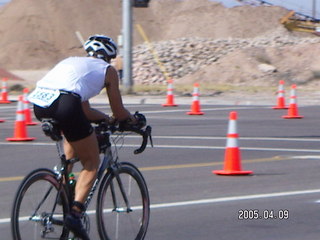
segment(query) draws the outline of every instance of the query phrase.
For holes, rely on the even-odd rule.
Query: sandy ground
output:
[[[75,5],[78,0],[53,1],[15,0],[0,9],[0,32],[4,33],[0,40],[0,45],[5,46],[0,53],[0,62],[2,67],[25,79],[25,82],[10,82],[10,84],[19,84],[32,89],[37,81],[55,64],[64,57],[83,54],[83,50],[74,32],[79,30],[85,38],[91,34],[108,32],[115,40],[120,32],[121,5],[118,0],[96,0],[102,4],[92,5],[90,1],[82,1]],[[200,37],[213,39],[256,38],[271,32],[277,32],[281,26],[279,20],[289,10],[278,7],[258,7],[244,6],[232,8],[226,8],[220,4],[206,0],[198,0],[196,5],[193,0],[178,1],[174,0],[163,0],[159,1],[151,1],[149,9],[134,9],[134,24],[140,24],[152,42],[176,39],[184,37]],[[320,51],[319,44],[301,44],[297,46],[281,48],[275,47],[268,47],[261,49],[238,50],[228,54],[212,65],[206,66],[195,73],[183,78],[184,83],[198,79],[214,84],[219,81],[242,85],[268,85],[276,87],[278,81],[282,78],[289,84],[298,83],[299,91],[311,89],[315,90],[320,89],[320,80],[307,87],[299,85],[308,81],[320,72]],[[211,98],[230,98],[232,102],[256,102],[258,98],[274,96],[273,92],[267,93],[261,92],[253,99],[250,94],[238,92],[240,93],[225,93]],[[277,72],[262,78],[256,70],[257,59],[266,61],[277,68]],[[144,41],[134,28],[133,37],[135,45]],[[112,20],[112,24],[104,18],[106,14]],[[312,99],[317,99],[318,93],[314,92]],[[236,82],[236,77],[241,77],[241,82]],[[88,18],[93,13],[96,18]]]

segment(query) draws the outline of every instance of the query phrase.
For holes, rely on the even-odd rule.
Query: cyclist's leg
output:
[[[94,132],[88,136],[80,140],[76,141],[69,142],[69,144],[65,144],[65,148],[67,146],[66,152],[71,153],[76,152],[83,166],[83,168],[78,178],[75,191],[75,197],[71,212],[66,219],[66,224],[70,230],[72,230],[75,234],[77,236],[85,240],[89,238],[83,225],[81,221],[82,212],[85,210],[83,205],[86,199],[96,177],[97,171],[99,164],[99,155],[98,146],[95,134]]]
[[[67,140],[64,140],[64,151],[66,158],[67,159],[71,159],[77,157],[77,156],[73,148]],[[69,164],[68,167],[68,173],[71,173],[73,169],[73,164]]]
[[[64,147],[67,159],[77,156],[79,157],[83,166],[83,170],[80,175],[76,185],[75,200],[83,204],[94,181],[99,164],[99,155],[98,144],[92,127],[83,110],[81,99],[73,94],[61,94],[60,96],[49,108],[41,109],[36,108],[35,110],[36,118],[51,117],[57,120],[67,142]]]
[[[75,194],[75,201],[79,202],[84,203],[91,188],[95,180],[100,161],[99,157],[99,153],[97,140],[94,132],[89,135],[89,136],[77,141],[69,142],[69,144],[65,144],[65,146],[68,146],[66,150],[66,154],[72,154],[76,152],[83,166],[83,168],[80,174],[76,185]],[[68,157],[71,155],[67,156]]]
[[[83,166],[83,170],[81,172],[76,185],[75,194],[75,200],[72,207],[71,212],[66,218],[66,226],[73,231],[75,235],[83,239],[89,239],[85,229],[81,221],[82,212],[84,210],[83,204],[95,179],[96,174],[99,164],[99,155],[98,144],[92,127],[85,115],[82,108],[81,99],[78,98],[72,95],[61,95],[59,99],[59,104],[54,105],[55,109],[53,117],[58,120],[60,128],[69,144],[65,144],[66,149],[65,150],[68,155],[66,157],[68,158],[75,154],[79,157]]]

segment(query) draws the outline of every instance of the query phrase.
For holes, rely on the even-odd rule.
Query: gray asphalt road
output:
[[[320,149],[319,106],[300,107],[299,112],[305,118],[297,120],[284,120],[281,116],[286,114],[287,110],[274,110],[265,106],[227,106],[203,105],[202,110],[206,113],[202,116],[190,116],[185,114],[189,109],[188,105],[171,108],[164,108],[159,105],[127,105],[131,111],[139,110],[147,116],[149,124],[153,126],[154,148],[148,148],[142,155],[134,156],[132,144],[138,146],[141,139],[129,136],[120,152],[120,159],[136,164],[141,170],[148,184],[152,205],[150,225],[146,238],[152,240],[178,240],[182,239],[205,240],[278,239],[285,240],[318,239],[319,228],[320,170]],[[54,166],[57,162],[55,147],[52,142],[41,133],[39,126],[28,127],[28,135],[38,138],[32,142],[11,143],[4,140],[13,135],[13,127],[15,116],[15,104],[0,105],[0,118],[7,120],[0,124],[0,152],[1,156],[0,181],[0,225],[1,239],[11,239],[9,220],[12,200],[21,178],[34,168]],[[242,169],[255,172],[250,176],[218,176],[212,173],[213,170],[223,169],[229,111],[238,111],[238,129]],[[92,224],[91,239],[98,239],[94,219],[91,215]],[[257,213],[259,219],[249,219]],[[102,105],[96,105],[99,109],[106,110]],[[96,206],[93,200],[91,208]]]

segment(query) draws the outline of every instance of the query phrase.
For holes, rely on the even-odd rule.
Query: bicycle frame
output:
[[[132,227],[133,233],[142,240],[145,236],[149,220],[150,203],[148,189],[142,175],[139,171],[133,164],[126,162],[118,162],[118,148],[117,143],[125,137],[125,131],[130,131],[138,134],[142,136],[142,143],[140,148],[134,150],[134,154],[138,154],[144,151],[149,139],[152,147],[151,128],[149,125],[144,129],[139,128],[123,129],[116,125],[107,125],[104,121],[95,128],[99,145],[100,159],[100,165],[97,171],[97,175],[86,199],[84,205],[86,211],[99,185],[97,204],[97,221],[101,223],[98,228],[100,237],[104,239],[108,238],[107,231],[114,233],[112,229],[106,230],[105,226],[112,226],[104,224],[105,210],[108,209],[107,213],[114,212],[111,217],[116,224],[120,223],[118,214],[135,212],[132,214],[123,214],[124,219],[129,219],[133,216],[138,224],[131,224],[139,228]],[[69,231],[65,224],[65,217],[70,212],[74,199],[74,192],[73,185],[69,184],[69,180],[70,166],[79,161],[79,158],[66,159],[63,147],[63,137],[58,127],[57,122],[53,119],[44,119],[42,122],[42,129],[46,135],[55,141],[60,163],[51,170],[46,168],[42,168],[36,169],[28,174],[23,181],[20,186],[15,198],[12,214],[12,230],[14,239],[21,239],[19,222],[30,221],[31,228],[25,228],[23,230],[27,229],[26,234],[28,240],[28,230],[30,229],[31,236],[34,235],[33,229],[37,231],[44,238],[60,232],[63,239],[69,235]],[[27,207],[27,213],[20,211],[20,207],[25,198],[28,200],[33,198],[33,194],[24,194],[30,189],[30,193],[35,192],[39,201],[32,200],[36,205],[33,212],[29,213],[30,207]],[[86,227],[88,232],[90,228],[90,220],[84,210],[82,220]],[[130,206],[140,205],[142,203],[143,212],[137,212]],[[40,195],[34,191],[36,184],[45,188],[40,191]],[[131,182],[134,187],[135,191],[131,191]],[[116,132],[121,135],[110,136]],[[116,230],[116,237],[119,229],[117,225]],[[42,183],[43,180],[47,182],[44,186]],[[40,232],[35,229],[40,227]],[[54,229],[58,226],[58,232]],[[109,143],[111,139],[113,144]]]
[[[108,146],[103,153],[103,157],[101,157],[101,161],[100,165],[98,169],[97,176],[91,188],[87,198],[84,204],[86,210],[87,209],[100,182],[100,181],[104,175],[106,169],[108,169],[115,175],[121,191],[122,195],[127,207],[127,212],[131,211],[129,202],[125,192],[120,178],[117,172],[117,162],[118,156],[114,157],[112,153],[112,149],[111,146]],[[59,157],[61,161],[61,167],[59,171],[56,165],[55,172],[61,181],[60,187],[62,187],[62,181],[69,182],[69,177],[68,166],[78,161],[78,158],[72,159],[67,160],[64,153],[63,148],[63,139],[56,142]],[[68,199],[71,200],[72,196],[70,196],[70,190],[71,189],[67,188]],[[117,210],[116,199],[113,199],[114,205],[114,209]],[[114,194],[111,195],[115,196]],[[114,192],[114,190],[111,191]]]

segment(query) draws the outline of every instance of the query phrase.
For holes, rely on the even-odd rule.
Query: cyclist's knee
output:
[[[78,156],[83,166],[86,170],[94,170],[98,169],[100,160],[99,155],[98,143],[97,142],[96,137],[93,133],[91,135],[85,138],[75,142],[70,142],[70,143],[75,151],[77,156]]]

